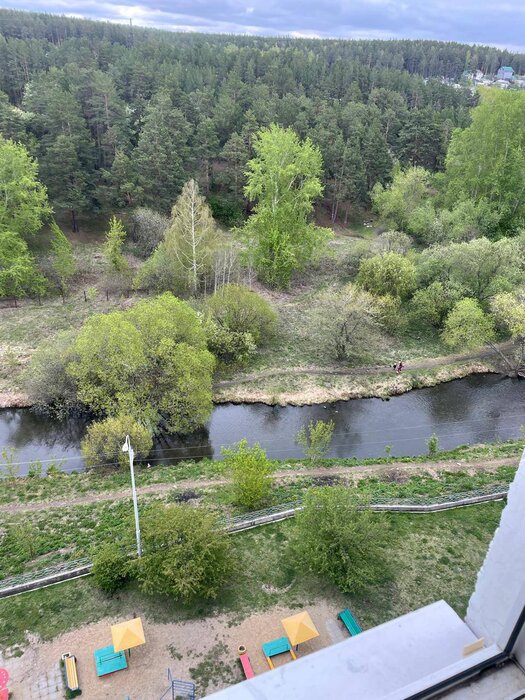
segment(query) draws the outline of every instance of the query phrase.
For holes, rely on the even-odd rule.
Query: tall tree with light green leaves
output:
[[[255,140],[255,157],[248,164],[245,194],[251,200],[256,202],[254,212],[243,228],[243,235],[253,255],[256,270],[261,278],[272,286],[287,288],[294,272],[302,269],[324,245],[329,233],[310,222],[314,201],[321,196],[323,189],[320,178],[322,173],[322,158],[319,149],[308,139],[301,142],[293,130],[283,128],[273,124],[269,128],[260,130]]]
[[[14,298],[16,304],[16,299],[33,294],[41,294],[45,289],[45,281],[38,271],[33,257],[30,253],[26,242],[16,232],[5,230],[0,230],[0,298]]]
[[[67,292],[69,281],[75,272],[76,266],[71,244],[54,220],[51,223],[51,251],[52,255],[51,268],[61,295],[64,300]]]
[[[29,154],[24,146],[5,139],[0,134],[0,232],[8,230],[22,237],[27,240],[41,229],[45,218],[51,213],[45,187],[38,181],[38,164]]]
[[[122,221],[115,216],[110,219],[108,231],[105,238],[104,251],[109,268],[116,272],[124,272],[128,270],[129,266],[122,252],[123,245],[126,238],[126,232]]]
[[[525,91],[484,90],[480,104],[472,111],[472,121],[470,126],[462,130],[456,130],[453,134],[446,160],[445,178],[446,192],[449,203],[470,199],[476,202],[486,201],[498,215],[501,231],[512,231],[523,225],[525,221]]]

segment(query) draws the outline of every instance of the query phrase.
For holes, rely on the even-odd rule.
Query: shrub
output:
[[[226,533],[217,527],[215,516],[206,510],[186,505],[173,505],[167,506],[156,504],[146,510],[141,519],[143,554],[142,558],[136,561],[137,574],[141,587],[146,593],[168,595],[186,602],[196,598],[215,598],[227,578],[232,573],[233,559],[230,550],[231,544]]]
[[[427,443],[428,452],[430,456],[434,456],[437,454],[439,445],[439,439],[437,435],[433,434],[427,441],[426,445]]]
[[[146,458],[152,449],[153,443],[151,433],[142,425],[129,416],[109,417],[103,421],[92,423],[88,428],[85,436],[81,444],[81,449],[87,467],[100,467],[117,463],[121,467],[127,467],[129,460],[128,454],[121,451],[126,435],[130,436],[131,444],[138,460]]]
[[[292,546],[298,564],[306,571],[328,579],[346,593],[356,593],[387,578],[390,572],[386,552],[390,538],[389,520],[384,515],[373,513],[355,493],[346,487],[314,488],[307,492],[303,509],[295,517],[295,532]]]
[[[409,297],[416,287],[417,279],[416,269],[413,262],[399,253],[390,252],[365,259],[361,263],[357,279],[358,284],[375,295],[382,296],[388,295],[403,299]]]
[[[205,320],[205,326],[208,348],[214,355],[225,363],[244,362],[248,360],[256,351],[256,344],[250,332],[238,332],[232,331],[228,328],[219,324],[210,317]]]
[[[250,333],[256,345],[263,345],[274,336],[276,332],[278,316],[274,308],[263,298],[243,285],[230,284],[222,287],[206,300],[205,309],[208,315],[219,325],[233,333]]]
[[[198,314],[186,303],[168,293],[153,299],[140,301],[129,310],[91,316],[82,327],[72,349],[73,357],[67,366],[67,374],[76,380],[78,399],[94,413],[112,416],[122,414],[129,415],[155,429],[161,422],[167,432],[190,433],[206,424],[212,409],[212,376],[216,358],[207,349],[205,332]]]
[[[223,461],[222,466],[224,470],[230,473],[234,484],[236,502],[247,508],[252,508],[260,504],[270,491],[271,485],[270,475],[275,469],[275,464],[268,459],[265,452],[258,443],[250,448],[246,440],[242,440],[232,448],[222,448]]]
[[[122,587],[129,577],[130,573],[130,565],[129,558],[115,543],[106,543],[98,550],[93,559],[93,564],[92,573],[96,584],[100,589],[106,593],[112,594]]]
[[[70,411],[78,405],[76,394],[76,385],[73,379],[66,372],[67,365],[71,358],[71,349],[76,337],[77,331],[63,331],[54,336],[52,340],[40,346],[33,355],[30,363],[23,376],[24,387],[30,398],[37,407],[49,409],[58,414]]]
[[[456,303],[446,318],[442,335],[444,343],[450,347],[459,349],[463,351],[477,349],[487,343],[494,341],[495,335],[493,318],[485,313],[477,300],[470,298],[464,298]]]
[[[332,440],[333,432],[335,428],[335,423],[331,420],[327,421],[319,420],[315,422],[311,420],[307,425],[303,425],[297,434],[295,439],[296,443],[302,446],[306,457],[310,461],[312,465],[316,464],[328,451]]]
[[[142,257],[147,257],[152,254],[156,247],[163,239],[170,222],[168,217],[161,213],[145,207],[139,207],[133,211],[131,216],[130,237],[134,243],[138,254]]]

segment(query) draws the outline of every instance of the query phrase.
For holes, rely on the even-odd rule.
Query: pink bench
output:
[[[246,678],[247,679],[253,678],[255,674],[254,673],[249,657],[244,647],[239,647],[239,659]]]

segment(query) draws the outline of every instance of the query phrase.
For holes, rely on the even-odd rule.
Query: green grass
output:
[[[6,480],[0,490],[0,504],[23,503],[59,499],[129,489],[129,474],[127,470],[105,471],[90,470],[86,472],[62,473],[52,477],[22,477]],[[478,445],[464,445],[448,451],[439,451],[435,456],[421,455],[410,457],[348,458],[324,459],[319,462],[318,467],[349,466],[362,466],[372,464],[393,465],[407,463],[419,463],[447,461],[493,459],[513,457],[519,458],[523,450],[523,440],[516,440]],[[197,462],[186,461],[171,465],[159,465],[149,469],[143,465],[136,465],[136,486],[146,486],[156,484],[173,484],[185,480],[211,479],[221,475],[220,466],[216,461],[205,459]],[[308,467],[303,460],[276,461],[276,468],[280,470],[294,470],[303,469],[308,477]],[[16,452],[12,459],[16,461]]]
[[[118,500],[1,514],[0,525],[3,536],[0,540],[0,555],[3,577],[42,568],[60,562],[91,555],[102,542],[121,540],[132,550],[133,544],[131,538],[133,531],[131,499]],[[440,472],[437,478],[426,473],[401,479],[396,471],[387,471],[380,476],[364,478],[354,488],[373,503],[391,499],[420,502],[428,502],[435,498],[461,493],[467,493],[488,487],[506,488],[514,477],[515,467],[502,466],[493,471],[479,471],[472,475],[462,472]],[[191,489],[191,493],[176,488],[160,495],[149,494],[140,496],[139,505],[141,511],[156,499],[172,503],[191,496],[193,503],[209,507],[219,515],[237,515],[246,512],[235,503],[232,485],[218,485],[213,487]],[[329,487],[339,483],[347,483],[343,476],[310,476],[305,468],[304,475],[275,482],[269,497],[260,507],[275,506],[302,498],[307,490],[315,486]]]
[[[39,635],[43,639],[51,639],[61,633],[108,616],[128,616],[138,609],[151,621],[168,622],[204,618],[220,612],[229,614],[232,625],[254,612],[264,610],[279,604],[297,608],[310,606],[320,599],[326,599],[341,607],[350,606],[365,629],[421,606],[443,598],[463,616],[479,569],[501,514],[502,503],[489,503],[478,506],[428,515],[391,515],[392,541],[389,555],[393,564],[393,578],[368,589],[360,596],[344,596],[330,584],[296,570],[288,543],[294,527],[293,520],[232,536],[231,543],[236,548],[237,568],[229,583],[215,601],[182,605],[168,598],[145,596],[133,583],[111,598],[95,589],[90,577],[0,601],[0,647],[15,652],[17,645],[25,645],[26,631]],[[204,683],[213,659],[204,660],[199,672]]]

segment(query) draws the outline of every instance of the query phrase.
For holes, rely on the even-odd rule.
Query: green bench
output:
[[[338,617],[343,623],[352,637],[362,632],[362,629],[354,617],[350,610],[347,608],[338,613]]]

